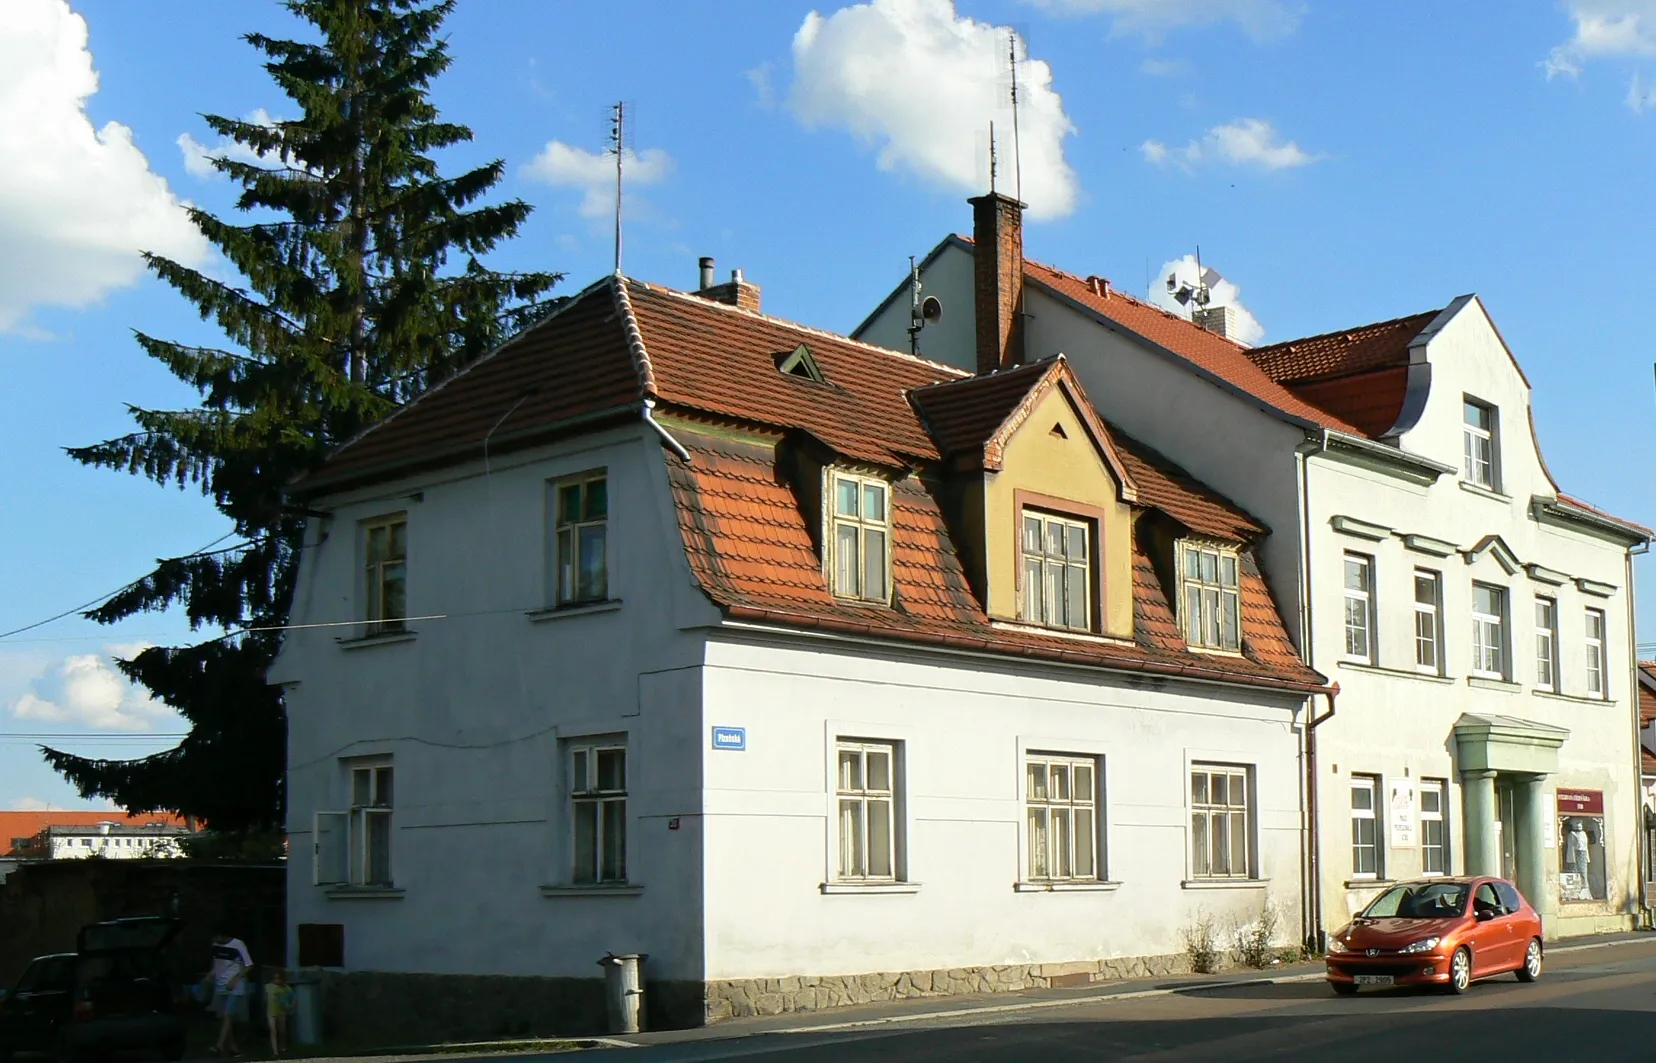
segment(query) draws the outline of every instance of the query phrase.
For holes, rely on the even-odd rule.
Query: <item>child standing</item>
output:
[[[280,1056],[289,1044],[288,1020],[293,1008],[294,990],[286,983],[285,970],[276,967],[272,972],[264,993],[272,1056]]]

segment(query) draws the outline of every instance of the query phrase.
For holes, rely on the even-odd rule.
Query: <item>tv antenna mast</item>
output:
[[[616,189],[615,193],[614,246],[614,272],[621,274],[622,257],[623,177],[626,109],[624,101],[619,101],[612,106],[609,152],[615,156]]]
[[[1224,278],[1215,270],[1201,265],[1199,244],[1196,250],[1197,279],[1194,283],[1179,281],[1177,270],[1168,275],[1165,288],[1182,307],[1190,307],[1193,311],[1206,308],[1211,301],[1212,291]]]
[[[1010,71],[1010,96],[1014,133],[1015,198],[1022,203],[1021,180],[1021,141],[1019,133],[1019,106],[1017,73],[1018,57],[1017,51],[1018,37],[1016,29],[1008,29],[1008,55]]]

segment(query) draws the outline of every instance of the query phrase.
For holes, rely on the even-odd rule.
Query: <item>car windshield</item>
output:
[[[1465,883],[1444,882],[1438,883],[1400,885],[1391,888],[1377,898],[1363,911],[1362,916],[1368,918],[1419,918],[1436,919],[1457,917],[1463,914],[1468,891]]]

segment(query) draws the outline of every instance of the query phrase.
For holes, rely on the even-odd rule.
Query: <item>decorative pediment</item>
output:
[[[1466,553],[1467,564],[1472,564],[1486,554],[1492,556],[1508,575],[1516,575],[1523,567],[1523,563],[1499,535],[1492,534],[1484,538]]]

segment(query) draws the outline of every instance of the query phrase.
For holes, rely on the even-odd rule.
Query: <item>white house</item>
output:
[[[117,822],[105,822],[93,825],[51,825],[38,836],[40,854],[37,859],[147,859],[180,858],[186,854],[178,841],[190,833],[185,827],[156,824],[130,825]]]
[[[1223,934],[1273,911],[1288,942],[1305,919],[1301,834],[1302,728],[1328,686],[1296,653],[1255,560],[1267,526],[1098,417],[1069,361],[1056,357],[984,377],[760,315],[757,289],[741,281],[689,295],[617,276],[588,287],[546,321],[345,446],[293,492],[310,514],[292,623],[272,680],[285,686],[289,723],[290,931],[299,949],[317,935],[343,942],[340,992],[374,992],[372,1011],[410,1030],[598,1026],[598,958],[642,952],[652,1020],[685,1023],[894,997],[1067,984],[1184,967],[1184,930],[1209,921]],[[1190,601],[1202,620],[1180,627],[1172,600]]]
[[[1435,873],[1506,873],[1544,913],[1550,937],[1628,926],[1638,906],[1643,808],[1633,652],[1631,553],[1645,549],[1651,533],[1563,494],[1548,473],[1532,428],[1529,383],[1478,298],[1466,295],[1427,313],[1253,350],[1227,339],[1224,307],[1203,312],[1204,328],[1112,289],[1109,282],[1023,261],[1018,206],[1006,200],[1008,223],[990,224],[980,207],[972,241],[951,236],[926,259],[922,287],[945,307],[941,325],[920,331],[922,354],[957,367],[993,368],[997,353],[976,342],[970,322],[1010,305],[1030,359],[1064,353],[1103,415],[1238,502],[1274,531],[1260,548],[1263,568],[1305,663],[1339,683],[1337,710],[1306,732],[1309,893],[1323,930],[1333,930],[1389,880]],[[877,344],[905,341],[912,319],[906,282],[853,335]]]

